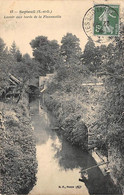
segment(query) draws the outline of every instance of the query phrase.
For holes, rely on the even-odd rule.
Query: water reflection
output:
[[[83,152],[82,151],[82,150],[77,147],[71,145],[60,135],[59,134],[59,139],[61,143],[61,149],[56,147],[56,145],[54,144],[52,145],[56,153],[54,157],[58,159],[60,167],[67,171],[67,170],[71,169],[72,170],[76,168],[83,170],[85,169],[93,166],[97,164],[96,163],[95,161],[89,153]],[[96,167],[87,171],[83,174],[81,173],[79,181],[84,182],[88,190],[89,194],[95,194],[99,195],[104,194],[121,194],[120,189],[115,186],[109,175],[104,176],[99,167]]]
[[[55,140],[56,138],[56,133],[51,131],[50,121],[47,114],[45,110],[41,108],[40,101],[34,100],[36,101],[31,101],[30,104],[30,111],[32,120],[32,124],[35,131],[35,133],[36,141],[37,145],[45,144],[48,140],[50,136],[51,138],[51,139]]]
[[[76,146],[72,146],[69,142],[67,142],[63,136],[50,129],[56,125],[53,117],[47,113],[44,109],[41,109],[39,104],[35,101],[30,104],[34,129],[36,135],[37,143],[37,154],[38,166],[37,183],[33,190],[29,193],[33,195],[44,194],[48,195],[55,194],[60,195],[64,194],[70,195],[68,194],[74,195],[103,194],[114,194],[118,193],[117,189],[112,182],[108,175],[105,178],[101,171],[98,167],[88,170],[85,175],[78,173],[83,169],[96,165],[96,163],[90,154],[86,152],[84,152]]]
[[[54,158],[57,158],[59,161],[59,165],[65,170],[70,169],[72,170],[76,168],[80,168],[82,167],[86,168],[89,160],[88,158],[88,154],[86,152],[82,152],[82,150],[81,150],[77,147],[73,146],[62,137],[62,135],[58,135],[59,137],[59,142],[61,143],[61,147],[57,148],[55,143],[54,142],[52,146],[56,152]]]

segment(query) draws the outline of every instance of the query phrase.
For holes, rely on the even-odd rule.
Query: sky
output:
[[[0,0],[0,8],[1,6],[0,15],[0,36],[4,41],[9,48],[14,40],[15,41],[20,50],[23,54],[28,53],[32,56],[32,50],[29,43],[30,43],[32,39],[35,39],[35,37],[43,35],[43,36],[47,36],[49,40],[56,39],[60,43],[63,36],[68,32],[76,35],[80,40],[80,45],[83,50],[88,39],[84,32],[82,28],[82,22],[85,12],[95,4],[100,2],[97,0],[83,0],[79,1],[69,0],[48,1],[38,0]],[[122,0],[101,0],[100,3],[113,4],[122,4]],[[43,15],[52,16],[60,16],[57,18],[39,18],[39,15],[43,17]],[[47,14],[40,13],[36,13],[39,9],[41,13],[44,10],[52,12],[53,13],[45,13]],[[31,11],[35,11],[35,13],[31,13],[25,14],[20,12],[27,11],[25,10]],[[32,18],[24,18],[24,16],[32,16]],[[13,16],[16,18],[7,18],[7,16]],[[16,16],[23,17],[17,19]],[[37,18],[33,18],[36,14]]]

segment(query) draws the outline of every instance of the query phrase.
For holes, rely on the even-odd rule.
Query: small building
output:
[[[22,82],[14,76],[13,75],[9,73],[9,81],[8,86],[7,86],[5,91],[4,94],[4,98],[12,98],[10,97],[14,98],[18,97],[20,94]]]

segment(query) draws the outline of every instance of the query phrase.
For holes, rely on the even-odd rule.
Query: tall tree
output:
[[[17,62],[21,62],[22,60],[22,55],[19,49],[17,49],[15,53],[15,57],[17,61]]]
[[[57,63],[58,63],[59,55],[59,46],[56,40],[49,41],[47,38],[48,37],[43,36],[39,36],[37,37],[33,40],[32,40],[30,44],[33,50],[33,55],[36,61],[37,60],[40,64],[40,68],[39,66],[41,74],[51,73],[53,72],[55,68]]]
[[[22,60],[24,63],[30,64],[32,59],[31,58],[29,54],[27,53],[23,55]]]
[[[101,70],[102,53],[103,50],[105,49],[103,45],[102,47],[104,48],[97,47],[99,46],[96,47],[92,39],[90,37],[85,47],[82,57],[82,64],[85,65],[90,72],[94,72],[93,73],[98,71]]]
[[[74,62],[74,64],[78,62],[76,61],[78,61],[81,54],[81,50],[79,42],[79,40],[76,36],[76,35],[71,34],[73,33],[68,33],[62,38],[61,42],[62,46],[61,44],[61,54],[64,58],[66,62],[73,64]]]
[[[17,49],[17,47],[15,42],[14,40],[10,48],[10,52],[13,57],[15,57]]]

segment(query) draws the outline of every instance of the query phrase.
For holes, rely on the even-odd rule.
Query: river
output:
[[[104,176],[101,171],[98,167],[91,169],[83,176],[83,182],[78,180],[81,179],[81,175],[80,170],[96,165],[95,161],[89,153],[83,151],[79,148],[66,141],[66,139],[55,131],[52,129],[56,126],[56,122],[53,116],[46,111],[40,104],[40,100],[36,99],[30,103],[30,109],[34,131],[36,139],[36,146],[38,165],[37,180],[36,184],[32,190],[29,194],[32,195],[56,195],[54,194],[61,195],[75,195],[104,194],[111,193],[112,195],[115,191],[115,188],[112,182],[108,176]]]

